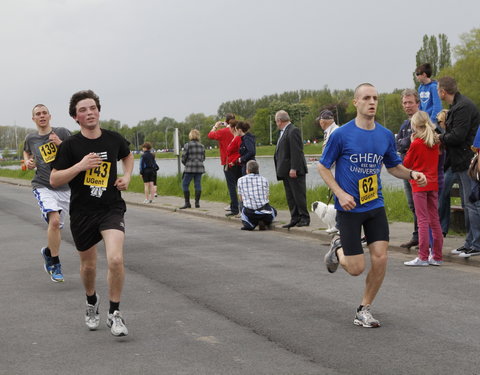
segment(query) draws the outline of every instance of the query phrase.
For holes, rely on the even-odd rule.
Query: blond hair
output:
[[[192,129],[189,133],[189,138],[190,140],[194,140],[199,141],[200,139],[200,132],[196,129]]]
[[[415,132],[415,138],[419,138],[423,140],[428,147],[433,147],[435,143],[435,125],[430,121],[430,117],[426,112],[422,111],[418,111],[412,116],[411,121],[412,128]]]

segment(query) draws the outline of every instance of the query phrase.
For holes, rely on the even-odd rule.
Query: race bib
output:
[[[100,166],[87,170],[85,174],[84,185],[102,187],[107,188],[110,173],[111,163],[103,161]]]
[[[57,147],[53,142],[49,142],[49,143],[44,144],[39,147],[39,150],[43,160],[45,163],[49,163],[55,160],[57,152]]]
[[[368,202],[378,198],[378,178],[376,174],[363,178],[358,181],[359,186],[360,200],[360,204],[364,204]]]

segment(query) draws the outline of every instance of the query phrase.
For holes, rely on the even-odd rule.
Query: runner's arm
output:
[[[417,185],[421,187],[425,186],[427,184],[427,180],[424,174],[420,172],[411,170],[407,168],[403,165],[402,164],[398,164],[398,165],[392,168],[387,168],[387,171],[393,176],[401,179],[408,180],[412,179],[416,181]]]
[[[127,156],[122,159],[121,158],[122,162],[124,174],[123,176],[116,179],[114,186],[116,186],[118,190],[127,190],[129,185],[134,165],[134,157],[132,153],[129,153]]]
[[[353,196],[347,193],[339,186],[334,177],[330,169],[326,168],[322,163],[318,163],[317,169],[320,175],[324,181],[331,190],[333,194],[337,197],[339,203],[343,209],[347,211],[352,209],[356,207],[356,203]]]
[[[50,176],[50,184],[55,188],[61,186],[70,182],[74,178],[81,172],[93,168],[97,167],[101,165],[102,159],[95,153],[89,153],[79,162],[69,168],[61,170],[52,169]]]

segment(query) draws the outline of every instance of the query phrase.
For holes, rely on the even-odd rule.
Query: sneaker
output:
[[[409,242],[403,243],[400,246],[400,247],[410,249],[412,247],[418,246],[419,242],[418,243],[418,239],[413,238],[408,241]]]
[[[232,206],[228,205],[224,207],[224,210],[227,211],[231,211],[231,207]]]
[[[470,250],[466,248],[462,245],[462,246],[458,248],[451,251],[451,254],[454,254],[458,255],[464,253],[464,252]]]
[[[429,265],[434,266],[441,266],[443,263],[444,262],[440,260],[436,260],[431,257],[429,257],[428,261]]]
[[[368,328],[375,328],[380,327],[380,322],[374,318],[373,317],[370,311],[370,305],[365,305],[367,306],[363,306],[361,310],[356,312],[354,320],[354,324],[360,326],[362,326]]]
[[[44,270],[50,275],[51,275],[53,264],[50,256],[45,255],[46,247],[43,247],[41,250],[41,254],[44,260]]]
[[[143,202],[143,204],[147,204],[151,202],[147,199],[146,198]]]
[[[480,250],[473,249],[469,249],[459,254],[459,257],[470,258],[468,257],[473,256],[480,255]]]
[[[329,250],[326,254],[324,258],[324,262],[327,268],[328,272],[333,273],[337,270],[339,263],[338,258],[336,252],[341,246],[340,239],[341,238],[337,236],[332,239],[331,245]]]
[[[429,266],[429,262],[428,261],[424,261],[417,257],[411,261],[404,262],[404,265],[409,266]]]
[[[111,330],[112,335],[117,336],[124,336],[128,335],[128,330],[126,326],[125,325],[125,321],[120,312],[120,311],[116,310],[113,314],[108,314],[107,322],[107,326],[112,329]]]
[[[57,282],[64,282],[64,279],[61,268],[61,264],[59,263],[57,264],[53,264],[51,268],[51,274],[50,272],[51,279],[52,281]]]
[[[96,294],[97,300],[95,304],[95,305],[88,304],[88,301],[86,304],[86,308],[85,323],[89,329],[90,330],[95,330],[98,328],[100,321],[99,310],[99,306],[100,298],[98,294]]]

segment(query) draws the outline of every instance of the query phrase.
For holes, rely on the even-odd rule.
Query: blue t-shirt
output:
[[[393,168],[402,162],[397,152],[393,133],[375,121],[375,129],[367,130],[357,127],[354,119],[342,126],[332,133],[324,152],[319,160],[326,168],[330,168],[335,162],[335,179],[341,188],[355,199],[357,205],[351,212],[366,212],[384,206],[380,174],[383,163],[387,168]],[[337,198],[335,198],[335,209],[344,211],[340,205]]]
[[[431,121],[435,124],[437,123],[436,117],[438,113],[442,110],[442,103],[439,97],[437,89],[437,81],[432,81],[427,84],[421,84],[418,89],[420,104],[419,109],[428,113]]]

